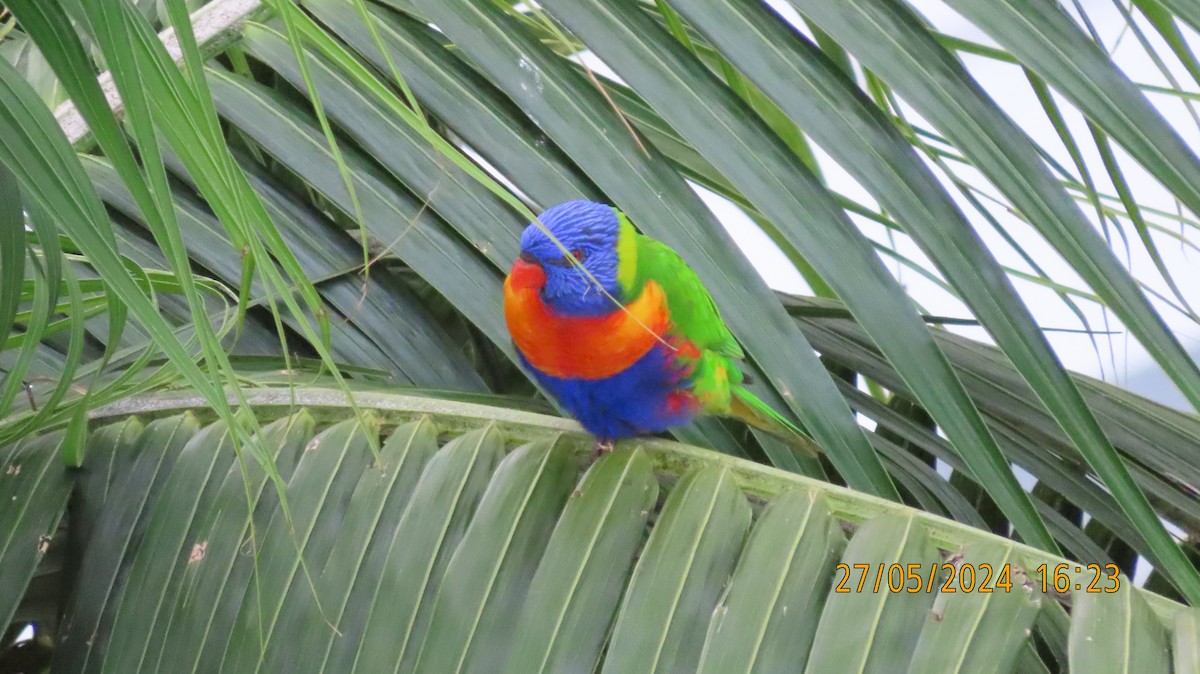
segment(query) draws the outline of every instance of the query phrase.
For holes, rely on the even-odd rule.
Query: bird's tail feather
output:
[[[803,453],[815,457],[820,453],[820,449],[808,435],[793,423],[777,412],[747,389],[740,387],[735,387],[729,410],[731,416],[772,435]]]

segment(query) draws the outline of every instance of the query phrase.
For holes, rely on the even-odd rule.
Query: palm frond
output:
[[[589,467],[590,443],[568,422],[527,412],[365,390],[356,392],[370,425],[355,417],[342,390],[317,386],[300,389],[262,387],[248,395],[262,423],[261,436],[286,480],[292,518],[285,518],[260,466],[234,461],[229,430],[193,392],[133,398],[95,413],[88,454],[106,469],[67,474],[55,468],[61,432],[5,447],[3,490],[25,490],[45,513],[35,521],[6,509],[5,530],[14,533],[0,560],[6,571],[62,545],[78,551],[78,569],[54,580],[75,586],[59,629],[56,666],[132,671],[278,671],[302,666],[310,671],[529,671],[681,669],[692,671],[757,671],[807,661],[812,668],[894,671],[910,661],[909,670],[1007,671],[1041,662],[1030,637],[1038,613],[1062,602],[1071,606],[1069,667],[1113,659],[1162,664],[1189,639],[1189,609],[1137,588],[1117,571],[1086,568],[1003,538],[848,489],[668,441],[630,442]],[[56,532],[72,482],[85,498]],[[31,567],[21,576],[2,575],[18,596]],[[370,435],[382,433],[380,463],[373,458]],[[1043,576],[1067,592],[1042,594]]]

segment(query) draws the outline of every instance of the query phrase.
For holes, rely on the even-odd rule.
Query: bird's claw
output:
[[[613,450],[615,444],[612,439],[601,439],[597,438],[593,447],[594,453],[594,457],[598,459]]]

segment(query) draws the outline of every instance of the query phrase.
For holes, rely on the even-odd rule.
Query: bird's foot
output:
[[[596,438],[595,443],[593,448],[594,452],[594,456],[597,460],[614,449],[615,441],[611,439],[604,439]]]

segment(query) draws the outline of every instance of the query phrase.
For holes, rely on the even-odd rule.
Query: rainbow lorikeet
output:
[[[522,362],[541,385],[597,439],[597,454],[611,449],[615,440],[658,432],[687,423],[700,414],[730,416],[789,440],[805,438],[798,429],[742,386],[748,381],[737,365],[744,354],[699,278],[671,247],[637,232],[624,214],[608,205],[577,199],[557,205],[540,214],[538,220],[571,255],[573,260],[535,222],[526,227],[521,238],[522,250],[503,286],[506,323]]]

